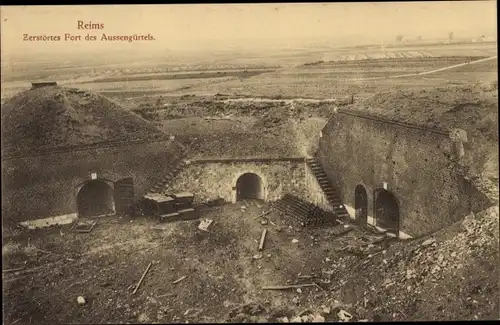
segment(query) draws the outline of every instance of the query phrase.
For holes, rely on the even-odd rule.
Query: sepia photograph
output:
[[[497,1],[388,1],[382,2],[249,3],[80,5],[0,5],[1,69],[2,324],[306,323],[500,320],[499,255]]]

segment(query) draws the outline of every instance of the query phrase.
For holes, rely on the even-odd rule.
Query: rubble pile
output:
[[[322,262],[320,271],[316,274],[299,274],[295,280],[286,282],[291,287],[304,281],[315,284],[322,289],[326,296],[321,300],[311,299],[309,308],[301,311],[296,308],[278,312],[269,308],[259,309],[259,313],[233,315],[230,321],[249,322],[272,321],[282,323],[316,322],[389,321],[476,319],[494,319],[498,314],[498,283],[496,275],[498,268],[499,220],[499,207],[495,206],[475,215],[471,214],[463,220],[428,237],[419,239],[399,240],[373,229],[349,224],[336,226],[328,230],[328,235],[335,244],[337,254],[325,258]]]
[[[442,231],[429,238],[412,242],[407,245],[401,243],[392,247],[375,258],[369,263],[362,263],[358,269],[354,270],[342,293],[347,296],[354,293],[356,312],[362,318],[389,320],[420,320],[429,319],[440,320],[463,319],[484,319],[498,314],[498,282],[491,277],[493,270],[498,268],[498,206],[489,209],[475,216],[471,215],[465,218],[453,235]],[[494,300],[491,295],[497,295]]]
[[[311,308],[305,309],[297,313],[296,311],[284,308],[273,309],[254,302],[240,305],[234,308],[230,311],[226,321],[231,322],[239,322],[243,323],[256,322],[298,323],[310,323],[308,322],[318,323],[336,321],[342,322],[357,321],[365,321],[356,319],[352,314],[347,311],[353,305],[342,303],[336,300],[332,300],[327,303],[316,308]]]
[[[248,323],[265,322],[269,321],[269,313],[269,309],[258,303],[250,303],[246,304],[243,304],[232,309],[229,314],[227,321],[232,322]]]

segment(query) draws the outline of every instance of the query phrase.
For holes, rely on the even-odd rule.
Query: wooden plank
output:
[[[265,216],[271,213],[273,211],[271,210],[268,211],[263,213],[253,218],[254,220]]]
[[[98,221],[97,219],[92,225],[90,229],[89,230],[90,233],[96,225],[97,225]]]
[[[19,271],[24,270],[26,266],[23,266],[18,268],[8,269],[2,270],[2,273],[7,273]]]
[[[261,236],[259,247],[259,251],[263,250],[265,239],[266,239],[267,229],[264,229]]]
[[[309,287],[315,287],[318,285],[311,283],[309,284],[299,284],[295,285],[277,286],[267,286],[261,288],[264,290],[284,290],[296,288]]]
[[[148,266],[140,279],[134,290],[132,294],[135,294],[140,286],[142,282],[150,268],[152,264],[152,262],[150,262]]]
[[[187,277],[188,276],[182,276],[182,277],[172,282],[173,284],[177,284],[178,283]]]

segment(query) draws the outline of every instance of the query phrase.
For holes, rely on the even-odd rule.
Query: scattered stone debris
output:
[[[288,323],[290,322],[287,316],[285,316],[281,318],[278,318],[278,322],[284,323]]]
[[[349,313],[344,310],[340,310],[337,314],[338,317],[340,321],[345,322],[347,322],[351,320],[353,316]]]
[[[208,231],[208,227],[212,224],[213,220],[205,219],[201,221],[198,227],[199,229],[204,231]]]
[[[333,228],[331,231],[332,234],[337,237],[341,236],[355,229],[351,226],[346,224],[342,224]]]
[[[394,320],[407,321],[420,317],[413,314],[413,310],[424,310],[429,319],[441,320],[486,318],[494,316],[477,315],[479,310],[490,315],[498,314],[495,310],[498,305],[490,300],[479,298],[489,290],[496,290],[498,283],[486,274],[496,271],[498,248],[498,205],[476,214],[476,219],[471,217],[438,231],[425,240],[401,241],[376,254],[378,258],[366,259],[353,269],[353,273],[345,287],[353,288],[354,296],[351,291],[347,294],[359,302],[356,306],[356,317],[378,321]],[[450,301],[445,298],[453,295],[458,296],[457,300]],[[479,304],[471,303],[475,299]],[[470,276],[471,280],[463,280]],[[347,307],[345,311],[352,312]],[[483,262],[477,264],[478,259]]]
[[[431,244],[435,243],[435,239],[431,238],[430,238],[426,240],[420,245],[424,247],[426,246],[433,245]]]
[[[255,256],[254,254],[252,258],[255,259],[261,259],[262,258],[262,254],[256,254]]]
[[[325,318],[322,316],[318,314],[316,314],[312,320],[312,322],[325,322]]]
[[[334,248],[336,252],[344,252],[360,256],[367,256],[371,257],[383,250],[380,246],[388,245],[390,240],[394,241],[398,238],[392,238],[387,235],[387,233],[373,235],[366,232],[363,228],[359,228],[354,231],[354,227],[347,225],[341,225],[340,227],[350,231],[343,232],[344,236],[337,238],[338,248]]]
[[[269,322],[269,320],[266,316],[269,312],[264,306],[258,303],[254,303],[250,303],[244,304],[234,308],[229,312],[229,320],[231,323],[235,322],[244,323],[253,322],[251,323],[261,322],[259,323],[265,322]]]
[[[292,323],[309,323],[307,322],[320,323],[325,322],[325,317],[321,315],[321,314],[317,312],[313,312],[310,310],[304,310],[294,317],[291,320]],[[283,317],[282,319],[278,319],[278,321],[283,322]]]

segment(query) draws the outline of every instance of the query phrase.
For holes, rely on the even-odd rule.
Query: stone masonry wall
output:
[[[236,198],[236,191],[235,187],[238,179],[243,173],[255,173],[260,177],[264,185],[264,195],[266,201],[273,201],[279,199],[283,194],[288,193],[294,194],[300,197],[305,197],[307,190],[305,183],[305,162],[279,161],[281,162],[225,162],[193,163],[189,165],[179,174],[174,178],[166,190],[167,193],[173,193],[183,191],[192,192],[195,196],[195,201],[201,201],[221,198],[228,202],[234,202]]]
[[[97,173],[97,178],[115,181],[129,177],[133,177],[135,195],[138,197],[142,195],[170,169],[173,162],[181,157],[179,148],[175,142],[165,141],[146,143],[138,143],[108,148],[91,148],[79,151],[46,154],[44,155],[6,159],[2,161],[2,220],[17,222],[69,215],[76,213],[76,198],[79,187],[82,183],[91,179],[91,173]]]
[[[433,232],[460,219],[471,211],[479,211],[485,208],[488,201],[478,192],[459,173],[456,167],[457,152],[455,143],[447,134],[372,118],[353,115],[339,112],[333,116],[323,130],[318,155],[320,161],[331,182],[340,190],[344,204],[354,208],[354,190],[358,184],[364,185],[368,195],[368,213],[373,216],[373,192],[385,185],[398,201],[400,210],[401,230],[415,237]]]

